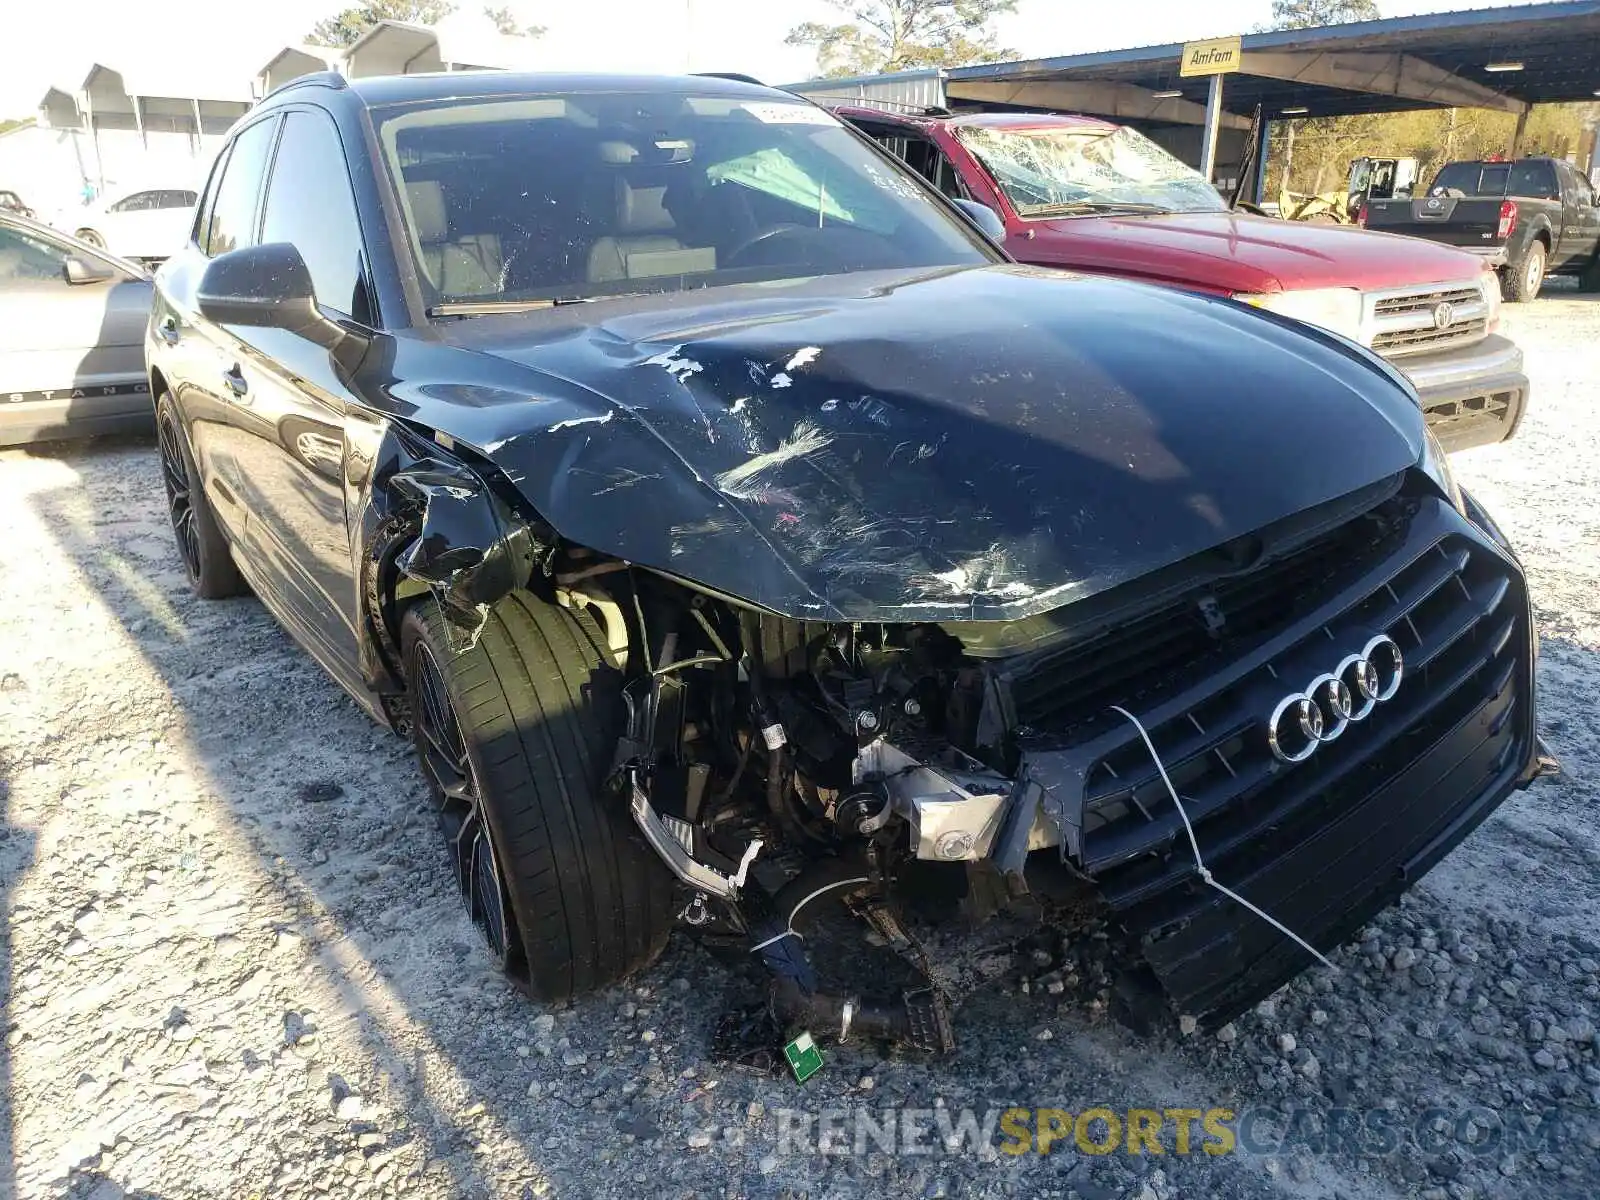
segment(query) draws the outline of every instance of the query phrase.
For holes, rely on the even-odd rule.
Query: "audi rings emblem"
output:
[[[1348,655],[1330,672],[1317,676],[1302,692],[1290,694],[1279,701],[1268,720],[1268,742],[1274,756],[1283,762],[1298,763],[1310,757],[1320,744],[1336,740],[1351,724],[1365,720],[1379,704],[1392,698],[1400,686],[1404,667],[1400,646],[1385,634],[1371,638],[1359,653]]]

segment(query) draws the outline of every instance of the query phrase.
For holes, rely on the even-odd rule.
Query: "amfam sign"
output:
[[[1231,37],[1184,44],[1181,62],[1180,75],[1184,77],[1201,76],[1237,72],[1241,65],[1241,36]]]

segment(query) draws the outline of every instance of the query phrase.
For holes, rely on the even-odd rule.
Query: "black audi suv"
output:
[[[1490,519],[1458,490],[1404,378],[1352,342],[1221,298],[1017,266],[987,237],[988,214],[948,199],[812,103],[732,79],[461,74],[290,83],[241,120],[213,168],[189,243],[159,271],[147,358],[173,526],[195,590],[213,598],[249,587],[359,704],[414,742],[466,907],[509,976],[543,999],[583,993],[649,965],[675,925],[744,948],[770,969],[774,1022],[949,1048],[951,985],[927,960],[925,934],[955,911],[1060,924],[1095,913],[1116,932],[1124,1008],[1225,1019],[1346,938],[1538,772],[1530,611],[1518,560]],[[843,903],[901,954],[906,986],[864,997],[817,973],[800,934],[819,912]]]

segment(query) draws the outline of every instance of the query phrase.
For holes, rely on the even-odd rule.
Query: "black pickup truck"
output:
[[[1373,230],[1417,236],[1480,253],[1499,269],[1506,300],[1529,301],[1536,297],[1547,274],[1578,275],[1584,290],[1600,290],[1600,209],[1588,180],[1564,160],[1534,157],[1508,161],[1459,161],[1444,165],[1425,194],[1413,199],[1370,200],[1362,210],[1361,223]]]

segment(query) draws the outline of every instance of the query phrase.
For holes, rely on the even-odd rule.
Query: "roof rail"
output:
[[[824,107],[876,108],[897,115],[902,112],[907,115],[933,117],[949,117],[954,115],[953,111],[943,106],[915,104],[872,97],[838,97],[821,94],[791,93],[801,95]]]
[[[282,92],[302,86],[324,86],[336,89],[342,89],[348,86],[346,78],[337,71],[330,70],[322,72],[316,72],[294,78],[280,85],[262,97],[263,101]]]
[[[711,71],[707,72],[694,72],[695,77],[717,78],[737,82],[741,82],[763,87],[768,86],[760,80],[747,74],[732,72],[720,72]]]

